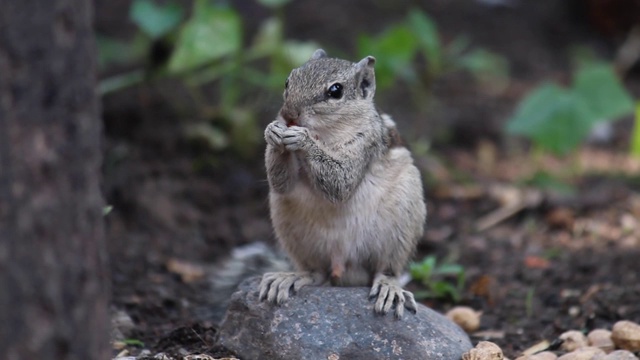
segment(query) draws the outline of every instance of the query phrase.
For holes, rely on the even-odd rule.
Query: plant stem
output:
[[[634,127],[631,140],[631,155],[636,157],[640,157],[640,100],[636,105],[635,118]]]
[[[98,90],[100,95],[103,96],[109,93],[121,90],[128,87],[141,83],[145,78],[145,74],[144,70],[136,70],[131,72],[114,76],[103,80],[99,82]]]
[[[527,292],[525,302],[525,308],[527,316],[527,317],[531,317],[533,313],[533,303],[535,292],[535,287],[530,287]]]

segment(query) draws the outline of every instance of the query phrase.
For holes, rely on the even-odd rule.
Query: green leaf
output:
[[[440,275],[457,275],[464,272],[464,268],[460,265],[456,264],[441,264],[437,269],[436,273]]]
[[[431,73],[437,73],[441,70],[443,57],[439,34],[436,26],[433,20],[420,10],[413,9],[409,11],[408,19],[409,25],[423,50],[430,67],[432,68]]]
[[[126,345],[131,346],[135,346],[144,347],[144,342],[140,341],[142,340],[134,339],[124,339],[123,341]]]
[[[226,114],[227,120],[231,124],[230,134],[231,144],[234,150],[243,157],[248,159],[255,155],[256,147],[262,142],[262,129],[258,126],[255,112],[249,110],[238,106]]]
[[[181,29],[177,45],[169,64],[169,70],[173,73],[191,70],[235,52],[240,48],[242,36],[241,22],[237,13],[231,9],[213,6],[206,0],[197,0],[195,4],[194,15]]]
[[[564,154],[575,149],[588,134],[594,121],[593,115],[582,98],[571,93],[554,84],[547,83],[541,86],[528,95],[520,104],[515,114],[507,124],[507,130],[511,133],[525,136],[533,140],[536,145],[542,148],[558,154]]]
[[[413,279],[425,281],[430,281],[431,274],[436,265],[436,256],[429,256],[424,258],[422,262],[416,263],[411,263],[410,268],[410,272]]]
[[[102,210],[102,215],[105,216],[112,212],[113,208],[113,206],[111,205],[106,205],[108,206],[104,206]]]
[[[319,47],[317,43],[309,41],[302,42],[290,40],[291,41],[285,41],[281,48],[281,52],[282,58],[286,60],[291,67],[298,67],[308,61],[314,52]]]
[[[457,278],[456,289],[457,287],[458,291],[462,292],[464,288],[466,280],[466,275],[464,271],[463,271],[459,273],[458,272]]]
[[[453,302],[458,302],[460,295],[458,290],[455,285],[444,281],[441,281],[434,283],[431,290],[437,297],[442,298],[449,296],[455,301]]]
[[[453,62],[455,67],[466,70],[471,73],[483,89],[488,93],[495,94],[499,94],[505,91],[509,84],[509,62],[503,57],[485,49],[480,48],[463,55],[453,58],[451,62]]]
[[[99,94],[103,96],[109,93],[118,91],[138,84],[144,81],[146,77],[144,70],[134,70],[134,71],[122,74],[115,75],[115,76],[100,80],[98,87]]]
[[[469,48],[471,41],[466,35],[460,35],[455,37],[452,41],[448,43],[445,49],[446,57],[450,58],[454,58],[461,57],[464,52]]]
[[[290,40],[283,43],[278,47],[272,57],[267,81],[264,85],[273,90],[283,91],[285,81],[292,69],[298,67],[308,61],[313,53],[319,46],[317,43],[309,41],[303,42]]]
[[[282,22],[277,17],[273,17],[266,20],[262,23],[254,40],[253,45],[250,51],[257,57],[273,54],[276,50],[280,48],[282,44],[283,34],[283,29]]]
[[[96,39],[98,50],[98,59],[100,67],[104,68],[112,64],[127,64],[143,58],[148,50],[150,45],[150,41],[148,37],[142,35],[134,37],[133,41],[125,42],[114,38],[97,35]]]
[[[574,186],[567,182],[548,172],[544,171],[536,171],[532,176],[532,177],[524,182],[527,185],[536,187],[540,189],[548,190],[559,194],[568,195],[575,194],[576,190]]]
[[[632,98],[621,83],[614,70],[609,64],[592,64],[582,67],[575,76],[573,87],[574,92],[582,98],[587,104],[589,109],[593,115],[592,121],[607,120],[612,120],[632,112],[634,107]]]
[[[166,34],[177,26],[181,20],[183,15],[183,9],[179,4],[170,2],[165,5],[156,5],[152,0],[135,0],[130,9],[129,15],[131,20],[145,33],[154,39],[159,38]]]
[[[422,280],[426,277],[423,268],[422,268],[417,264],[411,264],[410,267],[410,274],[412,279],[417,280]]]
[[[488,77],[504,78],[508,77],[509,69],[508,61],[503,57],[485,49],[477,49],[463,56],[458,61],[459,66],[477,76],[483,77],[490,76]]]
[[[432,298],[434,297],[434,295],[431,291],[427,290],[417,290],[413,292],[415,300],[422,300]]]
[[[185,134],[188,139],[205,143],[210,149],[219,150],[227,148],[229,144],[229,139],[226,133],[218,128],[208,123],[203,122],[190,125],[185,128]]]
[[[576,68],[579,68],[583,66],[588,66],[597,63],[597,55],[593,48],[583,45],[577,45],[569,47],[568,54],[571,60],[571,64]]]
[[[395,78],[399,76],[409,79],[414,75],[412,63],[417,51],[417,40],[412,31],[405,26],[398,25],[391,28],[376,38],[365,36],[361,36],[358,40],[358,53],[363,57],[369,55],[373,55],[377,58],[376,67],[376,83],[379,88],[382,88],[392,84]]]
[[[257,0],[258,2],[264,6],[272,8],[276,8],[281,7],[285,5],[291,1],[292,0]]]

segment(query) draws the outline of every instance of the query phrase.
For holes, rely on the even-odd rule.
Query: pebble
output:
[[[465,332],[469,333],[473,333],[479,329],[480,325],[481,312],[478,312],[473,309],[469,307],[461,306],[457,306],[448,311],[445,316],[462,328]]]
[[[586,346],[588,347],[582,347],[575,350],[569,353],[563,355],[558,358],[558,360],[592,360],[595,356],[606,355],[604,351],[596,347]]]
[[[494,343],[487,341],[481,341],[472,349],[462,355],[462,360],[503,360],[504,356],[502,350],[499,346]]]
[[[570,330],[563,333],[558,337],[564,341],[561,346],[561,349],[570,352],[582,347],[586,347],[588,345],[588,341],[586,337],[582,332],[574,330]]]
[[[640,325],[631,321],[624,320],[616,322],[612,329],[611,337],[615,345],[619,348],[633,352],[637,352],[640,351]]]
[[[601,349],[607,353],[612,352],[615,348],[613,341],[611,338],[612,332],[608,330],[604,329],[595,329],[590,332],[587,336],[590,345]]]

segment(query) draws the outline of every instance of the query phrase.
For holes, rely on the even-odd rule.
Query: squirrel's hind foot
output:
[[[271,273],[265,273],[262,278],[260,285],[259,299],[278,304],[278,305],[284,303],[289,297],[290,290],[294,293],[304,286],[309,285],[315,285],[320,283],[319,279],[311,273],[307,272],[273,272]]]
[[[403,317],[405,308],[415,314],[417,310],[417,305],[412,293],[403,289],[395,278],[386,276],[387,275],[379,274],[375,278],[369,296],[372,299],[376,299],[374,306],[374,310],[376,313],[384,315],[395,305],[395,317],[399,319]]]

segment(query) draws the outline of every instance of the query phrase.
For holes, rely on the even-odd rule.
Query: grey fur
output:
[[[261,242],[255,242],[235,248],[228,259],[209,270],[212,292],[211,290],[210,304],[203,308],[199,309],[199,315],[204,318],[207,318],[215,323],[220,323],[231,299],[231,295],[237,290],[239,284],[245,279],[256,276],[261,275],[266,271],[291,271],[292,266],[281,251],[276,251],[271,247]]]
[[[322,49],[319,49],[315,50],[310,59],[311,60],[316,60],[322,58],[327,57],[327,56],[326,52]]]
[[[309,284],[328,284],[343,286],[372,286],[371,297],[376,298],[375,311],[385,314],[396,303],[396,316],[401,317],[404,309],[416,310],[412,294],[402,289],[397,280],[415,248],[416,242],[422,235],[426,213],[420,173],[414,165],[409,151],[390,138],[398,132],[389,116],[379,114],[374,105],[375,85],[374,58],[369,56],[356,63],[324,56],[318,50],[307,63],[291,72],[284,95],[284,103],[277,118],[264,130],[267,146],[265,159],[270,189],[270,209],[276,236],[300,272],[294,273],[275,273],[264,275],[261,287],[260,297],[279,303],[286,300],[290,291]],[[343,90],[340,98],[330,97],[329,90],[333,84],[340,84]]]

